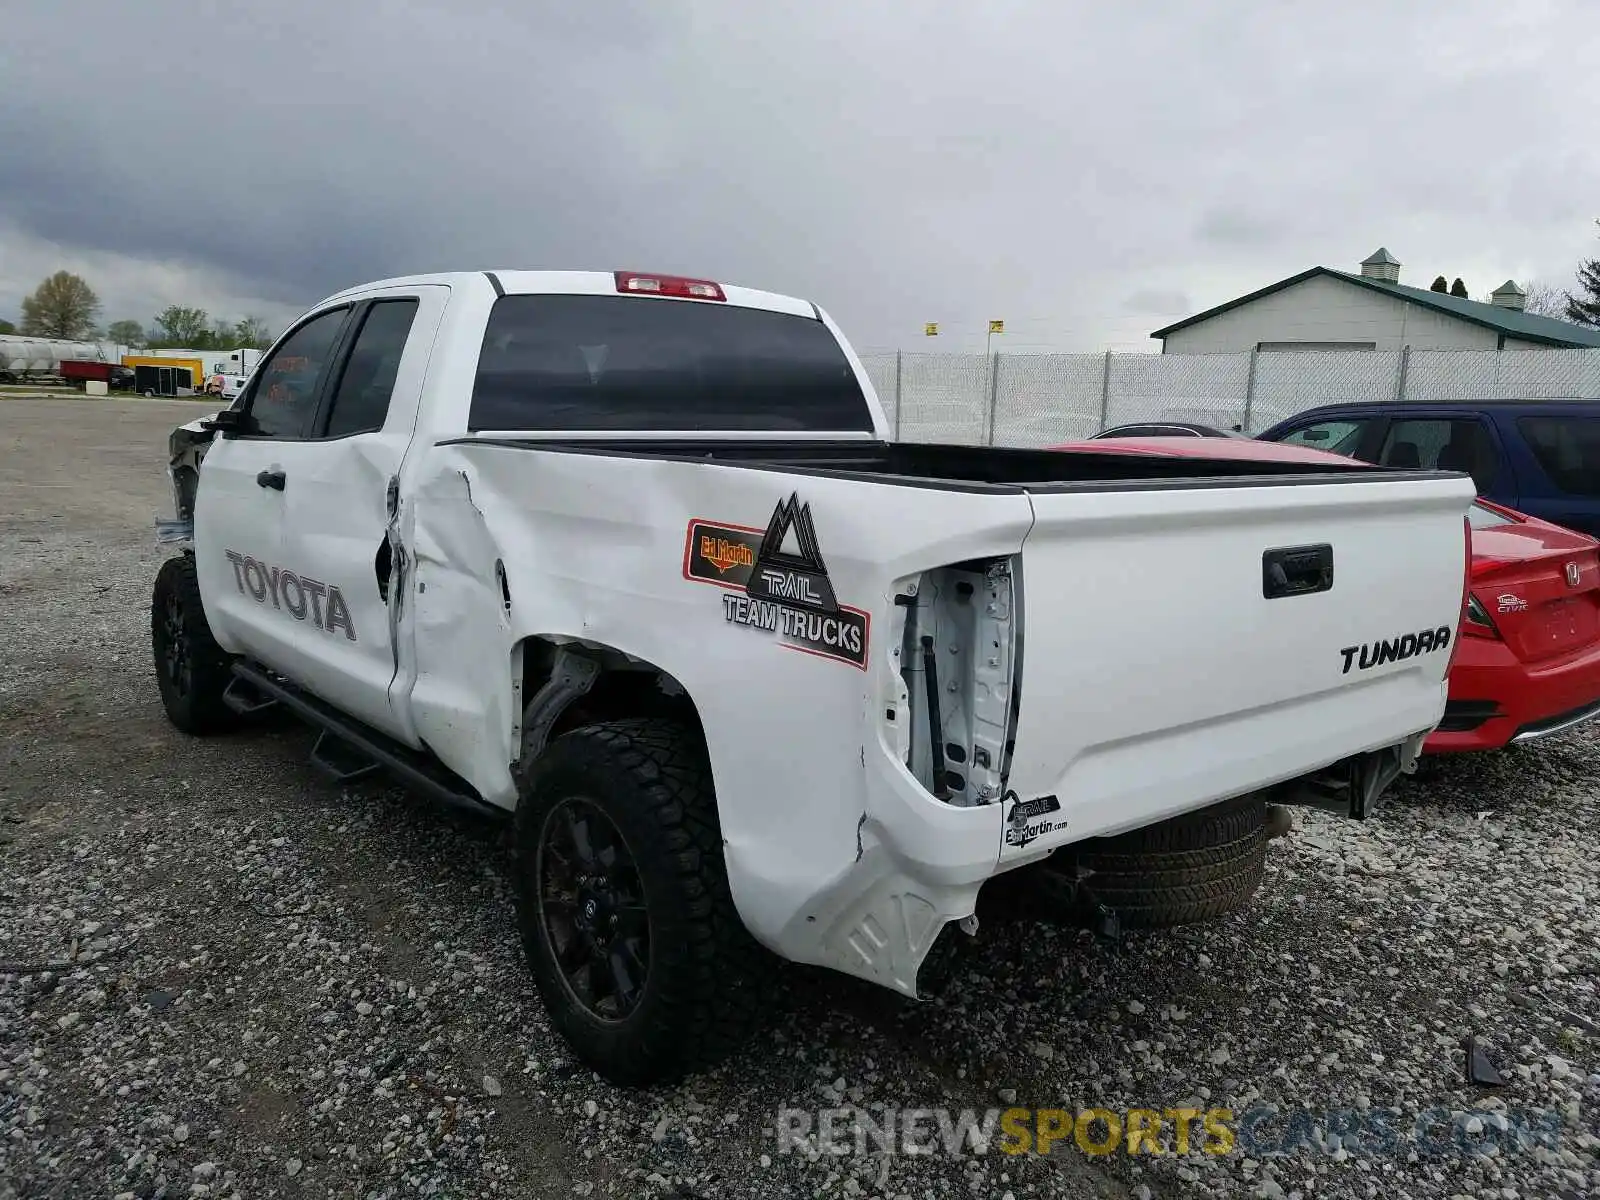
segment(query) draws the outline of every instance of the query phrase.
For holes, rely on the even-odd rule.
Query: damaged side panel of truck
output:
[[[1284,735],[1253,731],[1275,720],[1265,688],[1305,689],[1284,667],[1262,662],[1243,680],[1208,691],[1147,695],[1137,690],[1166,672],[1122,667],[1147,652],[1185,676],[1222,671],[1216,647],[1248,645],[1248,626],[1286,614],[1284,607],[1197,596],[1225,639],[1193,639],[1191,630],[1141,625],[1151,648],[1105,644],[1098,631],[1119,626],[1107,604],[1165,605],[1165,577],[1212,578],[1182,561],[1185,536],[1152,493],[1054,498],[1042,524],[1036,495],[891,488],[852,478],[782,476],[774,472],[504,440],[446,439],[409,458],[387,495],[394,704],[407,708],[415,740],[496,807],[516,807],[516,765],[561,730],[563,718],[628,680],[678,700],[703,731],[715,780],[730,887],[742,919],[757,938],[790,959],[830,966],[911,993],[931,939],[945,923],[969,917],[985,880],[1073,843],[1207,802],[1204,767],[1223,738],[1273,747]],[[1302,700],[1351,725],[1318,730],[1331,758],[1371,750],[1362,706],[1386,729],[1403,720],[1426,726],[1437,689],[1415,664],[1395,664],[1354,690],[1335,677]],[[1216,492],[1189,517],[1213,551],[1253,498]],[[210,434],[187,427],[173,436],[175,490],[184,514],[186,487]],[[1292,494],[1276,516],[1285,542],[1318,540],[1321,510],[1298,511]],[[1341,596],[1285,615],[1324,634],[1353,619]],[[1374,489],[1366,507],[1342,501],[1339,520],[1365,519],[1376,532],[1397,516]],[[1345,555],[1342,577],[1388,587],[1382,562]],[[1139,754],[1139,744],[1166,737],[1183,744],[1184,754]],[[1417,600],[1419,613],[1453,604],[1447,583]],[[1118,809],[1111,795],[1150,798],[1150,809]],[[1283,779],[1263,756],[1260,787]],[[1450,579],[1455,561],[1440,548],[1439,577]],[[802,780],[805,804],[778,802]],[[1260,554],[1255,532],[1240,552]],[[1029,671],[1029,646],[1044,655]]]
[[[551,662],[551,647],[608,669],[658,671],[662,688],[684,690],[710,750],[732,893],[751,933],[792,958],[829,965],[910,991],[924,945],[916,912],[938,925],[969,914],[979,884],[993,872],[999,841],[998,787],[1013,704],[1009,683],[1014,653],[1010,565],[1029,523],[1025,496],[973,497],[883,489],[875,500],[896,508],[881,527],[852,522],[861,482],[820,478],[780,495],[769,472],[465,442],[436,447],[425,474],[413,480],[415,517],[407,526],[415,573],[411,617],[417,665],[413,710],[421,740],[494,803],[514,803],[512,765],[523,751],[515,713],[545,680],[529,670],[526,695],[516,693],[513,660]],[[940,837],[917,838],[928,821],[987,830],[953,861]],[[930,739],[925,638],[933,639],[940,738]],[[804,781],[806,805],[769,802],[779,780]],[[753,711],[783,736],[750,739]],[[946,764],[943,779],[930,773],[936,750]]]

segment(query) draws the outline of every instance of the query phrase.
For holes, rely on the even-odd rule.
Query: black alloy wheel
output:
[[[239,721],[238,715],[223,702],[223,695],[232,677],[232,659],[216,642],[205,616],[194,555],[186,553],[164,561],[157,575],[151,599],[151,633],[154,671],[163,706],[171,723],[186,733],[202,735],[233,728]]]
[[[586,798],[568,797],[547,811],[541,829],[536,870],[543,934],[572,999],[595,1018],[609,1023],[624,1020],[637,1009],[650,975],[650,932],[644,890],[635,860],[620,832],[598,807]]]
[[[192,690],[192,671],[184,625],[185,616],[182,598],[175,592],[170,592],[166,597],[161,616],[162,635],[156,648],[160,660],[159,665],[174,696],[178,698],[187,698]]]
[[[526,956],[552,1025],[584,1063],[616,1084],[666,1083],[719,1061],[753,1034],[772,1005],[777,962],[744,928],[730,890],[706,750],[698,730],[675,720],[634,717],[581,726],[559,736],[517,764],[520,802],[516,818],[519,927]]]

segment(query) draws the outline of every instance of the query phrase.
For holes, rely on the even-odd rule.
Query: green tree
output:
[[[16,333],[16,327],[11,321],[0,319],[0,335],[10,335]]]
[[[1432,283],[1430,290],[1439,293],[1446,293],[1450,290],[1448,282],[1444,276],[1440,274]]]
[[[136,348],[144,346],[146,337],[143,325],[135,320],[125,319],[112,322],[107,328],[106,333],[107,338],[116,343]]]
[[[211,334],[209,315],[202,309],[175,305],[171,305],[156,316],[150,344],[152,348],[177,348],[208,349]]]
[[[100,307],[99,297],[83,278],[62,269],[44,280],[30,297],[22,301],[22,333],[32,336],[73,340],[82,338],[90,334]]]
[[[1600,327],[1600,258],[1591,258],[1580,262],[1577,273],[1580,295],[1575,295],[1569,291],[1565,293],[1565,316],[1567,320],[1592,327]]]
[[[234,330],[234,336],[237,347],[264,350],[272,343],[273,336],[264,320],[258,317],[248,316],[238,321]]]
[[[1453,282],[1449,294],[1455,297],[1462,298],[1471,298],[1466,286],[1461,278],[1457,277]]]

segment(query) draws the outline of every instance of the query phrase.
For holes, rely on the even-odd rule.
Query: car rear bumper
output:
[[[1527,743],[1568,732],[1600,717],[1600,643],[1545,663],[1523,664],[1503,643],[1465,637],[1450,676],[1449,699],[1443,720],[1427,740],[1423,751],[1430,754],[1480,751]]]
[[[1564,733],[1600,718],[1600,700],[1541,722],[1536,722],[1523,726],[1511,739],[1511,744],[1521,744]]]

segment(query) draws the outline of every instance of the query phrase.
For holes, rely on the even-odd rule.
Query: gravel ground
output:
[[[551,1033],[514,941],[509,864],[501,832],[374,785],[339,792],[305,766],[309,734],[286,723],[215,741],[188,741],[164,723],[149,667],[147,597],[158,560],[149,521],[165,508],[164,437],[196,407],[152,402],[0,400],[0,1024],[0,1197],[762,1196],[1411,1197],[1600,1197],[1600,740],[1587,736],[1440,768],[1428,783],[1406,781],[1367,825],[1299,812],[1297,832],[1273,845],[1267,878],[1252,909],[1212,925],[1100,944],[1083,933],[1015,921],[985,924],[941,998],[917,1006],[848,979],[796,970],[768,1032],[738,1060],[676,1088],[622,1092],[574,1065]],[[1234,1109],[1233,1152],[1150,1155],[1088,1156],[1068,1139],[1051,1154],[841,1155],[783,1148],[771,1133],[780,1108],[1003,1108]],[[1467,1084],[1461,1041],[1476,1036],[1505,1086]],[[1553,1122],[1521,1143],[1495,1131],[1520,1112]]]

